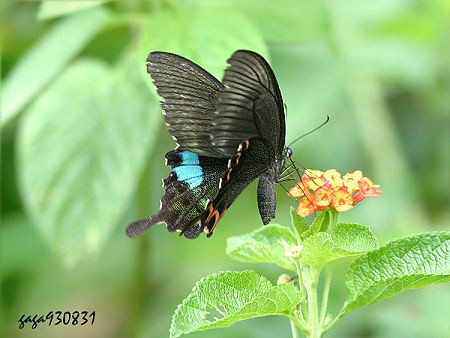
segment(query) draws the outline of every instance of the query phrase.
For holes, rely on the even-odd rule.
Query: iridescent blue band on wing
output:
[[[187,183],[192,190],[197,187],[202,183],[203,179],[203,171],[200,165],[199,159],[198,155],[192,152],[187,151],[183,151],[178,154],[181,155],[181,162],[180,166],[173,168],[172,172],[175,172],[179,181],[183,181]]]

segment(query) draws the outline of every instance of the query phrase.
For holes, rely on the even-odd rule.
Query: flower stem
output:
[[[342,310],[341,311],[330,323],[328,323],[324,328],[324,329],[323,333],[327,332],[332,327],[341,319],[347,314]]]
[[[306,282],[305,283],[305,287],[307,292],[308,312],[308,323],[310,327],[309,338],[320,338],[323,332],[323,330],[319,322],[318,299],[317,294],[317,290],[318,282],[320,274],[320,268],[310,267]]]
[[[294,264],[296,268],[297,272],[299,288],[302,295],[305,295],[304,285],[303,283],[302,270],[300,264],[298,260],[294,260]]]
[[[338,218],[338,212],[336,210],[332,209],[330,211],[329,209],[330,223],[330,227],[332,230],[335,226],[337,222]]]
[[[331,283],[332,273],[330,269],[329,268],[325,270],[325,278],[323,290],[321,307],[320,314],[320,318],[319,322],[322,327],[324,326],[327,310],[329,294]]]
[[[290,323],[292,335],[292,338],[299,338],[298,331],[296,325],[296,323],[291,319],[290,318]]]
[[[296,319],[296,323],[295,324],[300,327],[303,331],[305,331],[307,326],[304,315],[303,308],[304,302],[302,301],[298,306],[298,310],[295,315]],[[302,297],[306,296],[305,295],[304,283],[302,273],[302,269],[301,265],[299,261],[295,259],[291,259],[296,268],[297,272],[298,281],[299,289],[301,293]]]

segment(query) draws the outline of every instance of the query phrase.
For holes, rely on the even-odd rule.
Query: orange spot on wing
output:
[[[242,155],[241,151],[240,153],[239,151],[236,155],[235,160],[235,165],[238,165],[239,163],[240,158]]]
[[[215,218],[214,221],[213,228],[214,228],[220,219],[221,216],[218,210],[215,210],[213,214]]]
[[[221,218],[224,214],[226,212],[227,208],[224,209],[221,214],[218,209],[214,209],[214,206],[211,204],[209,207],[209,214],[206,220],[205,221],[205,226],[204,231],[207,235],[207,237],[209,237],[213,234],[214,230],[216,227]],[[213,221],[213,222],[210,221],[214,220]]]
[[[214,212],[214,208],[212,204],[213,203],[210,203],[209,208],[209,214],[207,218],[206,219],[205,223],[208,223],[212,216]]]
[[[232,168],[229,168],[227,171],[226,179],[227,183],[231,178],[231,175],[230,177],[232,170]]]

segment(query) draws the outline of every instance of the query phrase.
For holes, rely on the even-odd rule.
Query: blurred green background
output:
[[[166,337],[174,309],[202,276],[222,270],[254,269],[274,281],[283,271],[272,265],[253,266],[233,261],[224,254],[227,237],[251,231],[260,225],[254,183],[235,202],[212,237],[190,241],[167,232],[163,226],[156,226],[136,241],[128,239],[123,232],[128,222],[157,211],[162,190],[160,182],[167,173],[162,155],[175,146],[163,124],[155,92],[146,73],[145,56],[153,49],[176,52],[198,63],[221,79],[227,58],[238,48],[252,49],[267,57],[276,73],[288,111],[287,142],[318,125],[329,115],[332,120],[323,128],[294,145],[294,158],[307,168],[335,168],[343,173],[360,169],[385,191],[380,199],[366,201],[340,218],[370,225],[382,244],[393,238],[424,231],[449,229],[450,143],[450,1],[379,0],[375,1],[346,0],[312,1],[231,0],[75,1],[3,1],[1,5],[0,35],[2,44],[1,133],[1,314],[0,333],[2,337]],[[340,323],[326,337],[448,337],[450,333],[450,286],[441,284],[418,291],[411,291],[354,313]],[[190,335],[190,337],[290,337],[288,319],[268,317],[239,323],[228,329]],[[95,326],[59,326],[18,329],[17,321],[22,314],[44,314],[56,311],[95,310],[97,315]],[[345,298],[345,265],[334,265],[339,285],[332,287],[331,309],[337,311]],[[288,225],[290,201],[280,188],[276,222]]]

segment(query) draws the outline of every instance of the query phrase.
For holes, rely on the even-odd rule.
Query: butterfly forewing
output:
[[[174,54],[163,52],[151,52],[147,59],[147,69],[153,80],[159,94],[163,99],[161,103],[165,120],[169,131],[179,146],[203,156],[222,157],[226,156],[212,145],[210,137],[213,119],[216,115],[219,95],[224,86],[213,76],[205,70],[183,57]]]
[[[225,71],[223,82],[225,88],[221,93],[219,99],[218,114],[214,121],[214,127],[212,131],[212,144],[229,156],[233,156],[238,146],[243,140],[261,136],[271,147],[274,155],[280,155],[284,147],[285,131],[285,124],[284,109],[281,94],[275,77],[268,63],[259,55],[251,51],[239,50],[233,54],[228,61],[229,66]]]

